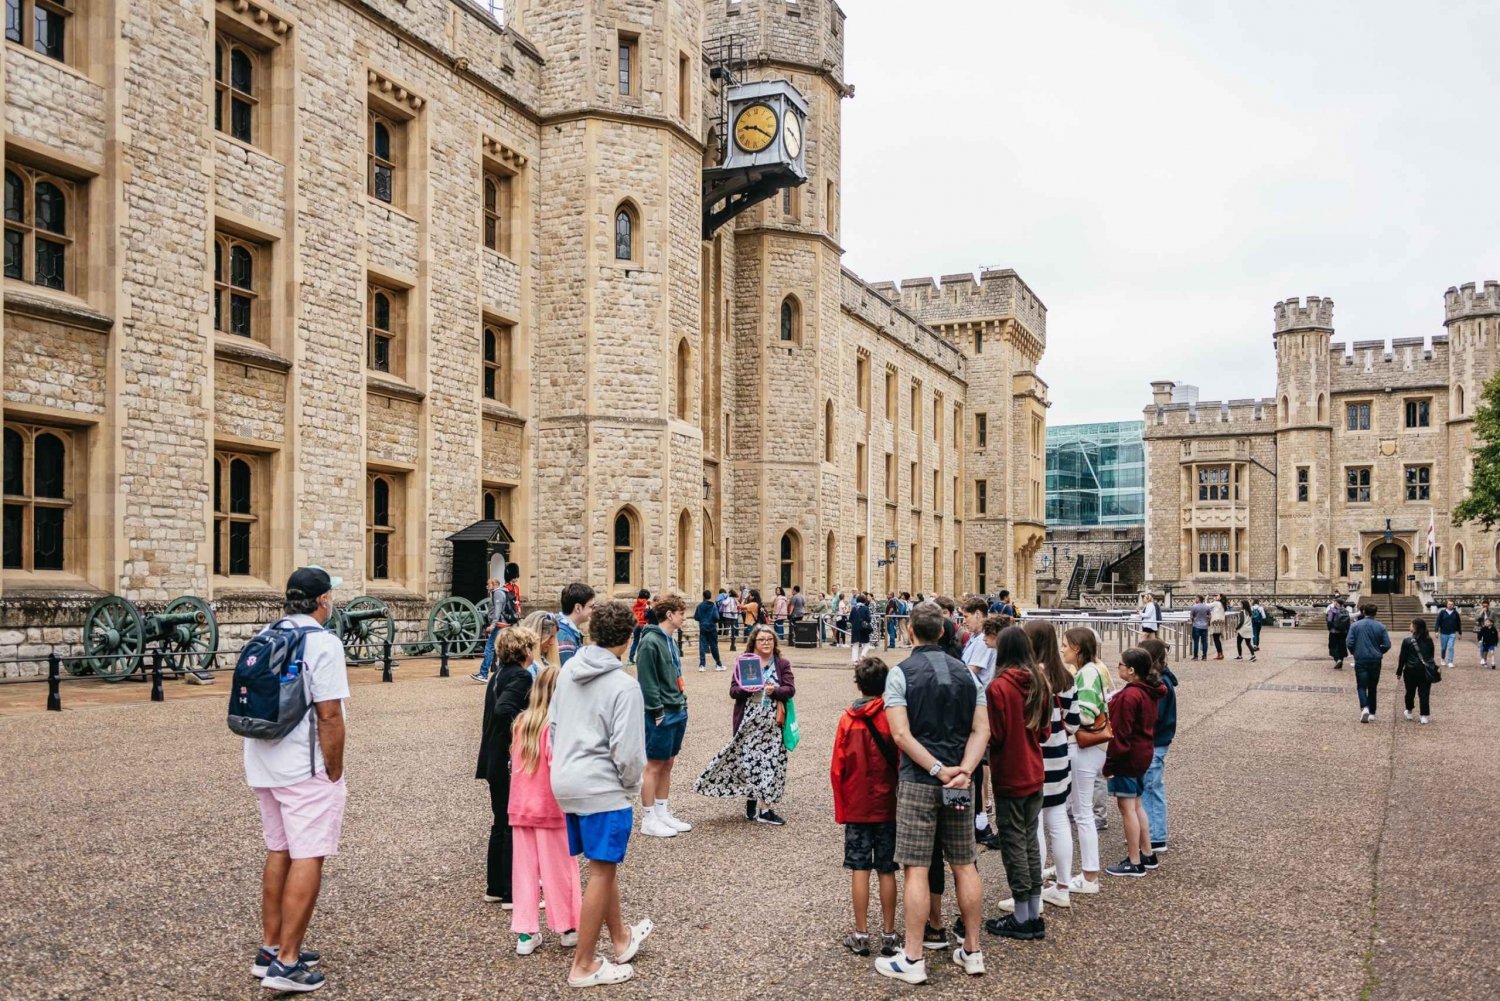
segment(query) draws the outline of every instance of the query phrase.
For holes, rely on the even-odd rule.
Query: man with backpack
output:
[[[306,993],[323,987],[325,976],[314,970],[320,955],[301,947],[319,893],[324,858],[337,854],[345,803],[343,700],[350,696],[343,646],[335,635],[324,628],[333,610],[332,591],[343,582],[319,566],[297,568],[287,582],[283,617],[250,640],[242,649],[235,669],[229,707],[229,729],[244,737],[245,776],[258,801],[267,854],[263,872],[263,940],[250,971],[269,990]]]
[[[1347,638],[1351,625],[1351,619],[1347,608],[1339,598],[1335,597],[1328,606],[1325,615],[1328,632],[1328,649],[1330,658],[1334,661],[1334,669],[1342,669],[1348,654]]]

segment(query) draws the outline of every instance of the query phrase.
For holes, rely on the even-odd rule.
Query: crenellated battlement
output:
[[[1389,341],[1376,339],[1355,341],[1350,347],[1339,341],[1329,346],[1332,365],[1329,376],[1331,391],[1336,393],[1365,391],[1378,385],[1433,386],[1449,382],[1450,346],[1446,335],[1433,336],[1430,347],[1422,337],[1395,338]]]
[[[841,273],[841,305],[844,311],[860,319],[872,328],[885,333],[921,356],[949,369],[958,378],[965,379],[963,355],[956,346],[909,313],[887,290],[894,287],[889,283],[866,283],[850,270],[844,268]]]
[[[1213,435],[1243,433],[1273,433],[1276,429],[1276,405],[1273,399],[1244,398],[1225,401],[1200,401],[1196,403],[1169,403],[1148,405],[1144,411],[1147,438],[1164,436],[1179,437],[1186,433]]]
[[[1476,283],[1470,282],[1457,287],[1449,287],[1445,293],[1445,324],[1468,318],[1500,315],[1500,281],[1485,281],[1483,291],[1477,289]]]
[[[1044,346],[1046,339],[1046,306],[1012,268],[983,270],[977,278],[971,273],[947,274],[936,280],[931,277],[910,278],[899,282],[877,282],[870,286],[882,294],[893,298],[922,322],[931,325],[961,324],[1014,319]]]
[[[1331,298],[1308,296],[1304,303],[1296,297],[1286,299],[1275,304],[1273,310],[1275,319],[1274,334],[1279,334],[1301,330],[1326,330],[1331,332],[1333,328],[1332,321],[1334,302]]]

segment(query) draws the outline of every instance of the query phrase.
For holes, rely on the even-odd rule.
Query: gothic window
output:
[[[834,407],[832,401],[828,400],[825,404],[824,415],[824,462],[835,462],[836,451]]]
[[[1404,467],[1405,493],[1405,500],[1410,501],[1426,501],[1431,499],[1431,467],[1426,465],[1418,466],[1408,466]]]
[[[220,233],[215,239],[214,272],[214,328],[219,331],[247,337],[255,336],[254,323],[255,305],[257,296],[256,281],[257,262],[260,249],[243,240]]]
[[[56,177],[15,164],[7,164],[5,171],[5,245],[4,262],[5,276],[53,289],[72,291],[68,265],[73,243],[74,220],[69,210],[75,192],[73,185]]]
[[[1363,431],[1371,429],[1372,405],[1368,402],[1346,404],[1346,430],[1351,431]]]
[[[640,527],[638,518],[632,509],[626,508],[617,513],[613,521],[612,531],[613,539],[613,568],[612,579],[615,586],[624,589],[639,582],[640,552]]]
[[[6,39],[27,47],[44,56],[61,62],[66,61],[68,23],[75,0],[6,0]]]
[[[1410,429],[1430,428],[1431,416],[1431,401],[1427,399],[1410,399],[1405,401],[1404,409],[1405,413],[1405,428]]]
[[[787,530],[781,538],[778,565],[779,571],[778,578],[779,586],[789,589],[801,581],[801,538],[794,530]]]
[[[367,318],[367,367],[371,370],[404,378],[404,348],[405,293],[371,283],[368,287]]]
[[[987,445],[987,413],[975,413],[975,436],[977,449],[984,449]]]
[[[374,472],[367,475],[366,526],[366,575],[373,580],[400,580],[402,576],[400,541],[401,514],[404,500],[404,481],[398,473]]]
[[[1309,467],[1297,467],[1296,474],[1296,498],[1298,502],[1305,502],[1309,500],[1309,492],[1310,486],[1309,482],[1310,474]]]
[[[1316,572],[1320,575],[1326,574],[1326,549],[1321,543],[1316,550]]]
[[[215,129],[245,143],[253,143],[258,102],[257,96],[260,54],[236,39],[221,33],[216,37],[215,54]]]
[[[3,473],[3,567],[9,569],[32,571],[60,571],[70,569],[67,527],[75,489],[69,465],[75,442],[74,433],[61,428],[8,423],[4,424]]]
[[[367,151],[368,171],[367,186],[368,194],[380,201],[400,207],[401,201],[397,194],[398,189],[397,174],[402,165],[399,156],[404,138],[405,125],[372,110],[368,115],[368,147]]]
[[[980,516],[987,515],[987,480],[980,479],[975,482],[975,514]]]
[[[689,419],[690,405],[691,352],[687,339],[682,337],[679,341],[676,353],[675,414],[678,419],[685,421]]]
[[[1228,466],[1215,466],[1213,467],[1199,467],[1198,472],[1198,500],[1203,501],[1226,501],[1230,499],[1230,472]]]
[[[482,517],[486,520],[500,520],[509,527],[513,526],[512,517],[512,501],[514,488],[512,486],[488,485],[483,488],[482,505]]]
[[[801,339],[801,316],[800,303],[794,295],[788,295],[783,300],[780,308],[779,333],[781,342],[800,343]]]
[[[513,328],[509,325],[492,323],[484,325],[483,336],[483,391],[485,398],[509,405],[513,404],[512,381],[513,357]]]
[[[484,218],[484,243],[487,248],[509,257],[512,251],[513,175],[492,170],[485,172],[483,186]]]
[[[1351,467],[1346,470],[1346,502],[1351,503],[1368,503],[1372,500],[1371,489],[1371,477],[1372,471],[1370,467]]]
[[[634,261],[638,259],[636,239],[637,237],[638,219],[634,210],[630,205],[623,203],[617,207],[614,217],[614,229],[615,259],[625,261]]]
[[[214,477],[213,571],[215,575],[232,576],[246,576],[260,573],[264,568],[256,566],[256,545],[260,531],[258,523],[259,510],[255,499],[259,465],[255,457],[221,451],[215,453],[213,469]]]
[[[639,93],[638,38],[621,33],[618,38],[617,59],[619,94],[627,96]]]
[[[1230,573],[1229,531],[1225,530],[1207,530],[1198,532],[1199,573]]]
[[[1464,573],[1466,569],[1466,556],[1464,547],[1462,543],[1455,543],[1453,550],[1452,565],[1453,563],[1453,574],[1458,575]]]

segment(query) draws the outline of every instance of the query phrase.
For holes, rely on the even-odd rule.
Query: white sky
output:
[[[872,282],[1013,266],[1048,306],[1048,349],[1040,372],[1051,386],[1050,424],[1139,418],[1153,378],[1200,385],[1203,400],[1270,396],[1274,391],[1272,304],[1291,295],[1333,297],[1336,341],[1440,334],[1446,287],[1500,277],[1500,63],[1493,49],[1494,7],[1478,1],[1288,0],[926,0],[841,0],[847,21],[847,76],[859,92],[843,105],[843,238],[848,266]]]

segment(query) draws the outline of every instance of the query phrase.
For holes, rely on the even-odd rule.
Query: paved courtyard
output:
[[[901,996],[1027,998],[1492,998],[1500,996],[1500,883],[1491,860],[1500,818],[1500,776],[1484,721],[1500,717],[1500,675],[1463,665],[1435,689],[1435,722],[1426,728],[1400,721],[1393,658],[1388,658],[1379,724],[1359,726],[1351,670],[1331,671],[1319,632],[1268,631],[1261,661],[1181,665],[1181,725],[1167,765],[1172,850],[1149,879],[1114,881],[1066,911],[1049,909],[1048,940],[1033,945],[985,938],[988,977],[971,982],[942,956],[924,989],[890,983],[836,944],[848,924],[847,879],[826,776],[835,722],[854,690],[840,651],[796,652],[803,745],[793,755],[783,829],[745,823],[738,801],[707,801],[688,792],[692,779],[729,735],[728,675],[689,671],[690,725],[672,804],[698,829],[669,843],[636,837],[621,875],[627,921],[650,915],[659,929],[636,962],[637,980],[606,993],[617,998],[881,998]],[[9,692],[0,724],[0,996],[21,999],[268,997],[246,973],[257,939],[261,845],[253,800],[242,783],[239,741],[224,729],[222,701],[172,683],[164,705],[115,693],[90,699],[86,682],[64,686],[65,713],[36,712]],[[393,685],[359,684],[348,707],[350,803],[341,855],[331,862],[309,943],[325,953],[326,997],[409,999],[564,997],[565,958],[553,937],[532,958],[515,957],[506,914],[481,902],[488,801],[473,775],[482,690],[459,670],[442,680],[430,664],[406,664]],[[987,913],[1005,893],[998,853],[981,856]],[[1118,818],[1101,837],[1107,862],[1122,853]],[[27,686],[39,710],[45,687]]]

